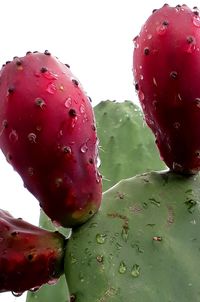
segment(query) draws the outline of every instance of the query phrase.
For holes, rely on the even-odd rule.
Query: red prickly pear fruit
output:
[[[0,74],[0,146],[7,159],[23,179],[25,187],[38,199],[43,210],[52,220],[65,227],[71,227],[83,223],[97,211],[100,205],[102,193],[102,181],[97,169],[98,142],[93,111],[90,100],[84,92],[79,82],[71,72],[68,65],[62,64],[47,51],[43,53],[32,53],[28,52],[26,56],[21,58],[15,58],[3,67]]]
[[[193,11],[185,5],[172,7],[166,4],[163,7],[155,11],[148,19],[142,28],[140,34],[134,40],[135,45],[133,59],[133,70],[135,81],[135,87],[137,91],[144,114],[146,122],[153,132],[156,138],[156,142],[162,158],[170,169],[178,173],[189,174],[197,173],[200,169],[200,65],[200,17],[196,7]]]
[[[49,283],[55,283],[63,272],[63,261],[65,245],[65,239],[59,232],[50,232],[30,224],[22,220],[21,218],[17,219],[13,218],[7,211],[0,210],[0,292],[11,291],[17,293],[22,293],[26,290],[39,288],[42,284]]]

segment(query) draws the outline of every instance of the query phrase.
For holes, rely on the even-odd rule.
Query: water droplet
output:
[[[200,108],[200,98],[196,98],[194,101],[197,107]]]
[[[53,279],[51,280],[50,280],[46,283],[50,285],[55,285],[57,283],[58,279]]]
[[[70,146],[64,146],[62,149],[63,152],[67,154],[71,154],[72,152],[72,150]]]
[[[139,96],[140,101],[143,101],[145,97],[143,92],[141,91],[143,90],[139,90],[138,96]]]
[[[132,268],[131,273],[132,277],[136,278],[139,277],[140,273],[140,266],[138,264],[134,264]]]
[[[121,260],[118,271],[120,274],[124,274],[127,270],[127,268],[124,262],[122,261]]]
[[[104,234],[97,234],[96,236],[96,240],[98,244],[104,244],[106,240],[106,235]]]
[[[13,291],[11,292],[13,296],[18,297],[22,296],[23,292],[15,292]]]
[[[43,77],[49,80],[54,80],[58,79],[58,75],[48,70],[46,70],[46,71],[42,73]]]
[[[167,30],[167,26],[163,24],[159,25],[156,29],[156,30],[159,36],[160,35],[161,36],[165,34]]]
[[[183,169],[182,165],[176,162],[173,162],[173,163],[172,167],[174,171],[181,172],[183,171]]]
[[[80,272],[79,275],[80,282],[84,282],[84,276],[82,272]]]
[[[18,135],[16,131],[17,130],[12,130],[9,135],[9,140],[14,143],[18,140]]]
[[[72,100],[71,97],[68,97],[65,102],[65,106],[66,108],[70,108],[72,104]]]
[[[0,237],[0,243],[5,239],[1,237]]]
[[[61,186],[63,182],[63,179],[61,178],[56,178],[55,181],[56,188],[62,187]]]
[[[144,78],[144,77],[141,73],[140,78],[142,81]]]
[[[54,220],[55,221],[52,221],[55,227],[58,228],[62,225],[58,222]]]
[[[37,137],[35,133],[29,133],[28,136],[28,140],[32,143],[36,143],[36,139]]]
[[[72,120],[71,125],[72,128],[74,128],[77,122],[78,118],[76,115]]]
[[[82,103],[81,106],[79,108],[81,114],[84,114],[85,112],[85,107]]]
[[[154,76],[153,80],[153,84],[157,87],[157,82]]]
[[[37,287],[29,289],[30,292],[37,292],[40,288],[40,286],[37,286]]]
[[[198,158],[200,158],[200,150],[196,150],[195,152],[195,156]]]
[[[193,18],[193,22],[194,26],[199,28],[200,26],[200,17],[198,15],[194,15]]]
[[[54,83],[50,83],[50,85],[49,83],[46,89],[46,90],[48,93],[53,95],[54,93],[55,95],[56,89],[57,91],[55,84]]]
[[[88,151],[88,147],[86,143],[82,145],[80,149],[81,153],[86,153]]]
[[[147,37],[148,40],[152,39],[152,34],[148,34]]]

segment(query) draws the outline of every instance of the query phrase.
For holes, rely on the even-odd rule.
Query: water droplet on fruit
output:
[[[35,287],[28,290],[31,292],[37,292],[40,288],[40,286]]]
[[[200,26],[200,17],[198,15],[194,15],[193,18],[193,22],[194,26],[199,28]]]
[[[97,168],[99,168],[101,165],[101,160],[99,156],[97,156],[96,161]]]
[[[140,78],[142,81],[144,78],[144,77],[141,73]]]
[[[23,292],[15,292],[13,291],[11,292],[14,297],[18,297],[22,296]]]
[[[140,266],[138,264],[134,264],[132,268],[131,273],[132,277],[136,278],[139,277],[140,273]]]
[[[86,153],[88,151],[88,147],[86,143],[82,145],[80,149],[81,153]]]
[[[29,133],[28,136],[28,140],[32,143],[36,143],[36,139],[37,137],[35,133]]]
[[[53,95],[54,93],[55,95],[56,89],[57,91],[55,84],[54,83],[50,83],[50,85],[49,83],[46,89],[46,90],[48,93]]]
[[[72,152],[72,150],[70,146],[64,146],[62,149],[63,152],[67,154],[71,154]]]
[[[157,88],[157,83],[155,77],[153,77],[153,83]]]
[[[58,75],[48,70],[46,70],[46,71],[42,73],[43,77],[49,80],[54,80],[58,79]]]
[[[173,162],[173,163],[172,167],[174,171],[178,172],[182,172],[183,170],[183,169],[182,165],[176,162]]]
[[[138,94],[140,101],[143,101],[145,97],[143,92],[141,91],[143,90],[139,90]]]
[[[65,102],[65,104],[64,104],[66,108],[70,108],[72,104],[72,100],[71,97],[68,97]]]
[[[18,140],[18,135],[16,131],[17,130],[12,130],[9,135],[9,140],[14,143]]]
[[[79,108],[81,114],[84,114],[85,112],[85,107],[82,103],[81,106]]]
[[[152,34],[148,34],[147,37],[148,40],[152,39]]]
[[[50,285],[55,285],[57,283],[58,279],[53,279],[49,281],[46,283]]]
[[[104,244],[106,240],[106,235],[104,234],[97,234],[96,236],[96,240],[98,244]]]
[[[120,274],[124,274],[126,272],[127,268],[124,262],[122,261],[121,260],[118,271]]]
[[[77,122],[78,118],[76,115],[72,120],[71,125],[72,128],[74,128]]]

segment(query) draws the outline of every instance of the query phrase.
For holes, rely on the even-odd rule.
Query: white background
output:
[[[161,7],[166,1],[156,0],[151,1],[143,0],[55,0],[5,0],[0,2],[0,65],[16,56],[24,56],[27,51],[43,51],[47,49],[64,63],[70,64],[72,72],[81,82],[85,90],[93,100],[93,104],[97,104],[99,101],[108,99],[121,101],[128,99],[137,102],[137,97],[133,88],[132,65],[133,39],[139,32],[142,25],[153,9]],[[9,211],[16,217],[20,217],[34,224],[38,224],[39,210],[38,202],[23,187],[22,181],[5,160],[0,152],[0,207]],[[17,299],[9,293],[2,293],[0,297],[0,302],[25,302],[26,294]],[[198,2],[188,0],[186,4],[191,7],[198,5]],[[183,4],[170,0],[168,4],[174,5]]]

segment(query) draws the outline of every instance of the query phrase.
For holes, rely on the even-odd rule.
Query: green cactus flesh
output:
[[[195,302],[200,301],[200,175],[186,177],[163,171],[143,174],[120,182],[115,186],[104,193],[102,205],[98,213],[90,220],[82,226],[74,230],[67,246],[65,261],[65,272],[71,294],[76,302],[123,302],[127,301],[136,302],[186,302],[190,301]]]
[[[131,101],[117,102],[106,100],[108,101],[103,101],[96,106],[94,108],[97,126],[98,135],[100,142],[100,151],[101,165],[100,169],[103,176],[103,188],[106,190],[121,179],[133,176],[139,173],[155,169],[161,169],[165,167],[164,163],[160,160],[159,155],[154,143],[154,137],[148,128],[144,124],[141,111],[138,106],[132,103]],[[66,298],[68,290],[64,277],[61,277],[55,286],[45,285],[35,293],[28,293],[27,302],[42,302],[46,301],[51,302],[55,302],[55,295],[59,302],[67,302]],[[40,226],[53,231],[55,228],[51,222],[42,211],[41,213],[40,220]],[[63,234],[68,235],[68,230]]]
[[[97,126],[97,130],[100,143],[100,155],[101,163],[100,170],[103,176],[103,187],[104,191],[111,187],[123,178],[127,178],[147,171],[165,169],[165,164],[160,159],[159,154],[154,141],[155,140],[149,128],[144,125],[143,117],[141,111],[138,106],[129,101],[120,102],[104,101],[94,107]]]

